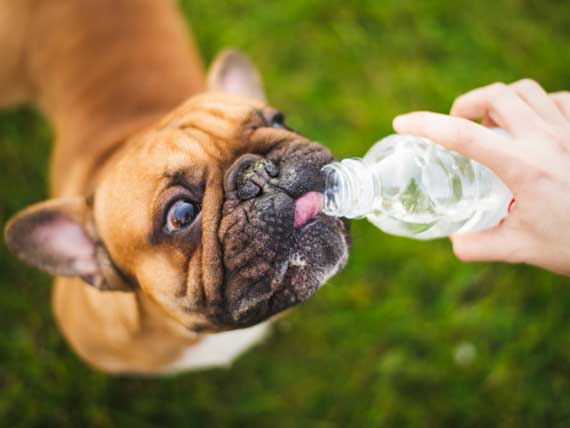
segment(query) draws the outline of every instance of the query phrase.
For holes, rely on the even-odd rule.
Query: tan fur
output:
[[[28,30],[30,17],[34,0],[1,0],[0,5],[0,52],[2,56],[2,64],[0,68],[0,108],[11,107],[24,103],[30,99],[32,90],[30,81],[26,75],[25,56]]]
[[[207,78],[174,0],[0,0],[1,45],[10,57],[0,68],[0,107],[31,101],[52,121],[56,140],[51,162],[50,184],[52,201],[35,204],[16,215],[5,227],[6,244],[20,259],[57,277],[53,293],[53,304],[58,324],[74,350],[90,364],[111,373],[160,374],[184,369],[225,365],[264,336],[267,323],[244,329],[308,298],[346,262],[348,243],[346,227],[339,219],[317,217],[312,229],[294,228],[295,204],[304,192],[318,191],[321,167],[333,159],[328,149],[285,127],[277,111],[267,106],[259,75],[247,58],[234,50],[221,54]],[[180,203],[193,207],[192,222],[173,230],[168,220],[172,205]],[[248,183],[259,190],[259,197],[241,193],[237,183],[247,174]],[[288,250],[303,251],[309,262],[304,265],[290,255]]]
[[[27,34],[27,48],[24,58],[35,93],[35,101],[51,120],[58,140],[53,157],[51,183],[54,197],[85,190],[87,179],[92,179],[93,167],[110,154],[117,143],[144,125],[151,123],[191,95],[204,89],[204,77],[201,65],[173,0],[44,0],[36,0],[30,15]],[[67,171],[67,177],[62,177],[61,171]],[[7,0],[15,4],[20,0]]]
[[[0,106],[8,106],[31,100],[48,116],[54,126],[56,142],[51,164],[50,186],[52,197],[68,197],[90,193],[107,165],[129,136],[147,127],[190,96],[204,89],[204,76],[201,63],[173,0],[1,0],[0,5],[0,48],[4,62],[0,70]],[[174,362],[190,345],[200,340],[200,335],[192,333],[156,302],[143,293],[102,293],[73,278],[58,278],[55,282],[53,301],[57,322],[75,350],[92,365],[111,372],[159,373]],[[186,119],[200,123],[200,117]],[[148,257],[150,269],[153,265],[152,257]],[[145,256],[140,254],[140,263],[144,263]]]

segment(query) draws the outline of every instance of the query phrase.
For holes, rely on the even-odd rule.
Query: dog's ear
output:
[[[266,102],[265,94],[260,76],[256,68],[247,56],[236,50],[225,50],[217,56],[210,68],[208,75],[208,90],[213,91],[221,92],[255,99]]]
[[[116,271],[103,245],[89,231],[89,208],[83,197],[64,199],[55,199],[35,204],[18,213],[7,224],[5,230],[5,241],[9,249],[19,258],[26,263],[52,275],[81,277],[85,282],[102,290],[129,290],[128,285]]]

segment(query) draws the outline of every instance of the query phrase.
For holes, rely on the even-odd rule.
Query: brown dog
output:
[[[311,296],[347,259],[348,236],[344,222],[318,214],[318,195],[323,185],[320,168],[332,160],[328,150],[285,127],[281,113],[267,106],[258,74],[246,57],[232,50],[219,55],[206,80],[174,0],[0,0],[0,51],[4,56],[0,71],[0,107],[33,101],[53,122],[57,139],[51,165],[51,200],[26,208],[8,223],[5,234],[8,246],[21,260],[57,276],[53,301],[60,328],[78,354],[91,364],[109,372],[164,373],[180,369],[224,365],[261,338],[267,325],[261,321]]]

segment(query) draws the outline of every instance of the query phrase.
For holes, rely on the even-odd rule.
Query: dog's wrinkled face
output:
[[[327,149],[286,128],[280,113],[255,100],[237,97],[205,94],[194,98],[172,114],[156,129],[145,133],[129,144],[116,162],[109,166],[95,195],[95,220],[97,229],[116,265],[133,278],[143,291],[156,300],[177,318],[196,330],[227,328],[251,325],[306,299],[343,265],[347,257],[347,234],[343,221],[318,214],[312,205],[312,194],[324,190],[320,169],[333,159]]]
[[[193,97],[158,124],[129,140],[100,173],[90,207],[76,201],[51,201],[26,210],[12,221],[7,230],[7,241],[12,249],[25,260],[49,272],[61,275],[76,275],[103,290],[133,289],[156,302],[172,317],[193,331],[215,331],[252,325],[308,298],[347,261],[348,229],[343,221],[319,214],[319,197],[324,185],[320,169],[333,159],[328,149],[287,128],[282,114],[266,105],[257,73],[246,58],[232,51],[216,62],[210,77],[210,91]]]

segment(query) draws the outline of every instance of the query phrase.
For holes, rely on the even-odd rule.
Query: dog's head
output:
[[[25,261],[55,275],[77,276],[103,291],[121,290],[142,293],[162,306],[169,315],[195,331],[214,331],[252,325],[308,298],[347,261],[348,228],[342,221],[319,214],[319,198],[324,184],[319,170],[333,159],[328,150],[287,127],[282,114],[266,104],[258,74],[249,61],[239,53],[228,51],[215,62],[209,77],[209,90],[190,99],[155,126],[130,139],[101,171],[93,194],[86,198],[58,199],[35,205],[17,215],[6,227],[6,240],[10,248]]]

